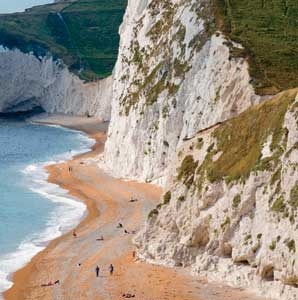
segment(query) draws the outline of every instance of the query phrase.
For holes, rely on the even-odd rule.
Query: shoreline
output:
[[[76,226],[61,233],[61,235],[46,242],[42,249],[38,252],[22,267],[9,275],[8,279],[14,284],[11,287],[2,293],[3,299],[9,299],[10,295],[14,300],[22,295],[22,289],[18,288],[14,289],[14,285],[25,286],[24,278],[34,270],[33,265],[35,260],[37,260],[45,252],[59,242],[65,236],[70,234],[74,230],[78,229],[80,225],[88,221],[89,217],[92,218],[99,215],[99,212],[92,202],[82,200],[78,197],[74,197],[69,191],[55,182],[55,173],[52,171],[54,166],[61,164],[61,163],[45,163],[43,168],[48,177],[46,181],[51,184],[55,184],[60,188],[68,192],[67,195],[71,196],[69,199],[83,203],[86,207],[81,218],[78,221]],[[58,115],[48,117],[48,116],[35,119],[28,119],[31,123],[47,126],[56,126],[81,133],[85,134],[88,138],[94,140],[94,144],[89,149],[89,150],[82,153],[76,154],[62,163],[66,163],[75,160],[97,151],[101,140],[98,139],[93,127],[91,127],[89,131],[88,125],[93,124],[93,120],[89,120],[92,122],[81,123],[83,118],[78,118],[80,124],[72,125],[62,121],[60,122],[56,120],[66,116]],[[67,120],[73,120],[73,116]],[[98,119],[94,122],[98,123]],[[5,296],[7,292],[9,296]],[[8,291],[12,290],[11,293]],[[53,117],[55,121],[52,120]]]
[[[110,299],[122,299],[123,293],[131,293],[136,295],[136,299],[148,300],[157,299],[194,300],[216,300],[227,299],[236,300],[243,296],[251,300],[260,299],[241,290],[228,287],[224,285],[208,283],[204,278],[199,279],[190,275],[185,269],[173,268],[158,266],[135,260],[132,255],[134,248],[131,234],[124,234],[123,230],[117,229],[116,225],[121,221],[129,231],[139,230],[149,212],[160,200],[161,188],[150,184],[124,181],[110,177],[99,169],[95,162],[89,161],[102,152],[106,138],[105,133],[99,132],[94,128],[86,134],[96,139],[96,143],[89,152],[76,156],[72,160],[59,164],[51,165],[47,169],[50,175],[47,181],[57,184],[62,188],[69,191],[70,195],[75,197],[86,204],[88,213],[75,230],[78,234],[77,238],[73,237],[71,231],[50,242],[46,248],[35,256],[26,266],[14,273],[13,278],[14,286],[4,293],[4,300],[19,300],[84,299],[97,300]],[[41,287],[42,284],[59,279],[61,284],[49,287]],[[99,264],[101,268],[101,275],[99,279],[94,276],[94,267]],[[111,262],[115,265],[115,273],[112,277],[108,275],[108,267]],[[136,203],[132,204],[128,201],[134,195],[140,200]],[[104,241],[98,242],[97,238],[103,233]],[[69,166],[73,167],[72,174],[68,170]],[[72,129],[81,130],[81,126]],[[54,124],[68,127],[64,124]]]

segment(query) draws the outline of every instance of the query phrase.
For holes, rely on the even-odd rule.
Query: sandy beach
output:
[[[132,299],[151,300],[164,300],[168,299],[185,300],[220,300],[261,299],[245,291],[217,284],[208,283],[205,279],[192,277],[187,270],[155,266],[136,260],[133,256],[134,247],[132,241],[135,232],[142,226],[149,212],[158,202],[162,192],[160,188],[154,185],[123,181],[111,177],[98,168],[92,158],[102,152],[106,137],[107,124],[100,123],[98,119],[76,118],[57,116],[42,120],[42,122],[61,125],[70,128],[83,131],[96,140],[96,144],[90,152],[80,155],[65,163],[48,166],[49,182],[57,184],[69,191],[69,194],[84,202],[88,209],[88,214],[75,230],[77,238],[70,232],[51,242],[46,249],[34,257],[29,264],[14,274],[13,278],[14,286],[4,294],[5,300],[34,300],[41,299],[45,300],[54,299],[76,300],[91,299],[97,300],[112,299],[125,299],[122,294],[129,293],[136,296]],[[57,280],[61,283],[44,288],[40,285]],[[108,269],[111,262],[115,268],[115,273],[111,276]],[[100,268],[100,276],[96,277],[95,268],[98,264]],[[129,201],[131,197],[138,199],[135,203]],[[118,222],[123,224],[123,228],[117,228]],[[105,240],[99,240],[102,235]],[[124,233],[124,227],[128,232]]]

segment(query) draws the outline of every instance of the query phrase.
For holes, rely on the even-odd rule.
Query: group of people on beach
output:
[[[123,229],[125,234],[134,234],[137,232],[133,230],[131,231],[127,231],[129,230],[125,229],[122,223],[118,223],[117,228],[119,229]]]
[[[114,268],[113,264],[110,264],[109,268],[109,272],[111,276],[112,276],[114,272]],[[97,265],[95,269],[96,277],[99,277],[100,271],[100,267]]]
[[[128,234],[132,233],[133,235],[136,231],[129,231],[125,228],[123,224],[119,222],[116,228],[124,230],[124,234]],[[60,280],[55,280],[57,281],[49,281],[48,283],[40,285],[43,287],[54,286],[52,285],[60,284]],[[96,265],[95,270],[95,274],[96,278],[100,277],[101,271],[100,265]],[[111,277],[114,274],[115,268],[113,264],[111,263],[108,268],[108,270]],[[124,298],[134,298],[136,294],[129,293],[125,293],[121,295]],[[73,230],[72,234],[73,238],[77,238],[78,236],[76,230]],[[103,235],[99,235],[101,236],[95,240],[97,241],[104,241],[104,239]],[[128,201],[131,202],[136,202],[139,200],[135,198],[130,197],[132,198]],[[136,258],[136,251],[133,251],[132,255],[135,260]],[[69,169],[69,173],[73,172],[72,171],[72,167],[70,165]],[[80,262],[77,264],[79,268],[82,264]]]
[[[128,230],[124,228],[123,224],[119,222],[117,226],[118,229],[123,229],[125,234],[135,233],[135,231],[133,231],[129,232]],[[100,277],[100,274],[101,270],[98,264],[95,268],[95,273],[96,277]],[[109,271],[110,276],[112,276],[114,273],[114,269],[115,269],[113,264],[110,264],[108,269]],[[122,297],[127,298],[134,298],[135,296],[134,294],[126,293],[127,294],[123,294]],[[138,201],[138,199],[131,197],[129,201],[129,202],[133,203]],[[74,229],[72,233],[72,234],[74,238],[77,238],[78,236],[76,231]],[[104,241],[104,238],[102,234],[100,237],[95,240],[97,241]],[[134,250],[132,254],[134,259],[136,258],[136,253]],[[71,174],[72,170],[72,167],[69,167],[69,171]],[[81,262],[77,265],[80,267],[81,266]]]

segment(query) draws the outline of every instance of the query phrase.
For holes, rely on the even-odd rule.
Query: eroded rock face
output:
[[[193,137],[200,130],[235,116],[252,105],[258,103],[259,97],[255,95],[252,87],[249,83],[248,65],[243,59],[231,57],[228,44],[219,32],[215,32],[214,23],[210,0],[176,0],[156,1],[133,0],[129,1],[124,21],[120,30],[121,40],[119,55],[114,74],[112,114],[110,127],[104,155],[104,168],[118,177],[132,178],[145,181],[152,181],[163,184],[167,170],[177,149],[185,139]]]
[[[112,77],[97,82],[85,84],[77,77],[69,72],[67,68],[59,61],[54,61],[51,57],[37,58],[33,55],[29,54],[25,54],[18,50],[7,50],[1,46],[0,53],[0,111],[5,112],[10,111],[18,107],[21,109],[30,109],[30,106],[40,105],[46,112],[53,113],[58,113],[96,116],[104,120],[109,120],[110,118],[112,91]]]
[[[237,286],[249,286],[257,289],[265,295],[270,297],[287,300],[298,299],[298,265],[297,256],[298,234],[298,125],[298,90],[291,90],[280,94],[262,104],[249,109],[238,117],[223,124],[202,132],[181,146],[171,169],[166,186],[163,202],[149,214],[145,228],[140,232],[135,241],[138,248],[140,257],[155,263],[180,266],[191,266],[195,274],[205,275],[211,279],[224,281]]]

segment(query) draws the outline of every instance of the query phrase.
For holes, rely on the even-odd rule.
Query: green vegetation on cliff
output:
[[[217,181],[224,178],[229,181],[247,178],[252,171],[265,170],[269,170],[274,171],[278,164],[279,159],[284,150],[281,146],[287,135],[284,126],[284,118],[290,104],[294,102],[297,93],[297,89],[284,92],[265,102],[257,106],[252,107],[239,116],[227,122],[222,126],[216,129],[213,133],[217,146],[216,150],[211,150],[210,155],[212,156],[219,152],[222,153],[216,161],[211,160],[210,164],[208,164],[208,177],[211,182]],[[272,155],[263,159],[261,154],[264,143],[271,137],[270,148]]]
[[[271,184],[280,181],[280,160],[286,148],[288,131],[284,127],[284,119],[287,112],[295,100],[298,89],[295,89],[286,91],[275,96],[270,100],[266,101],[259,105],[253,106],[238,116],[226,122],[213,130],[212,135],[213,141],[208,149],[205,158],[201,164],[194,160],[193,155],[187,155],[183,160],[178,171],[177,181],[182,181],[189,189],[194,183],[200,193],[206,178],[212,183],[224,180],[229,183],[235,181],[241,180],[245,181],[249,176],[253,172],[263,171],[267,170],[273,173]],[[266,142],[270,142],[269,147],[272,155],[262,158],[262,151],[263,147]],[[294,188],[291,192],[291,203],[292,207],[296,207],[297,203],[297,192]],[[277,211],[282,208],[282,201],[280,200],[273,205],[273,209]],[[237,207],[241,200],[240,195],[234,201],[234,206]],[[295,105],[290,109],[296,109]]]
[[[296,87],[298,86],[298,62],[297,58],[298,52],[297,46],[298,40],[298,0],[251,0],[247,1],[239,0],[214,0],[218,25],[223,32],[234,41],[241,43],[245,47],[245,51],[241,51],[238,55],[248,56],[250,63],[250,72],[253,78],[257,92],[263,94],[273,94],[279,91]]]
[[[23,13],[0,15],[0,44],[10,48],[16,47],[25,52],[33,52],[37,56],[43,56],[49,51],[56,58],[60,58],[69,66],[71,70],[77,74],[83,79],[88,80],[92,80],[109,76],[112,71],[118,55],[119,39],[118,30],[121,23],[125,10],[127,4],[127,0],[79,0],[77,1],[65,1],[58,3],[47,5],[38,6],[28,10]]]

